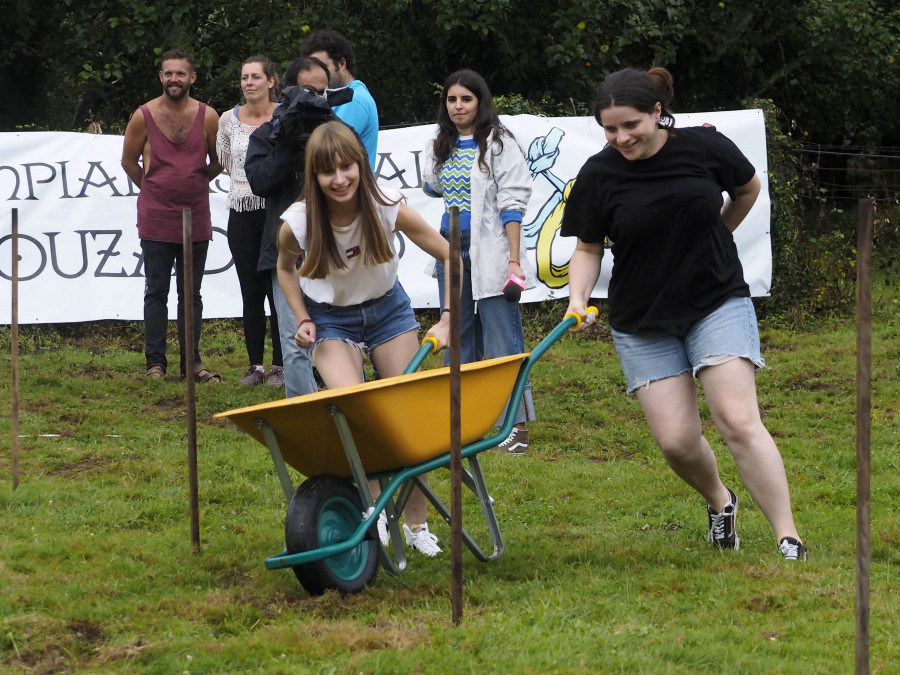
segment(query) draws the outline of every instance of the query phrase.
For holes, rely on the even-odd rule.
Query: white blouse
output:
[[[250,186],[247,180],[244,165],[251,134],[259,127],[246,124],[240,121],[238,114],[240,105],[221,114],[217,135],[216,150],[220,163],[227,172],[231,180],[228,197],[228,204],[230,209],[238,212],[262,209],[265,205],[264,199],[252,193]]]

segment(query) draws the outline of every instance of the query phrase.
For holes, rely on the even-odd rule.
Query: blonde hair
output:
[[[359,183],[356,196],[363,250],[363,263],[368,266],[386,263],[395,257],[376,212],[375,203],[387,206],[395,204],[386,197],[377,186],[374,175],[368,162],[368,156],[355,132],[342,121],[331,121],[320,125],[311,134],[306,147],[305,177],[304,188],[300,198],[306,201],[307,247],[304,260],[299,271],[300,275],[310,279],[325,278],[332,268],[346,268],[346,264],[337,246],[332,228],[328,202],[317,180],[318,173],[334,171],[338,165],[359,164]]]

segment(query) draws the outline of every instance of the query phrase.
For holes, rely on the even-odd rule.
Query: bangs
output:
[[[310,154],[310,169],[315,173],[332,172],[340,165],[347,166],[358,162],[362,166],[364,162],[368,162],[367,156],[363,154],[362,146],[351,129],[341,122],[330,122],[318,128],[314,134],[320,137],[310,144],[315,148]]]

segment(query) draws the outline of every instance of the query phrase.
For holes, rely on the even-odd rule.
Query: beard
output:
[[[190,92],[190,86],[172,85],[164,87],[164,94],[171,100],[176,101],[180,101],[187,97]]]

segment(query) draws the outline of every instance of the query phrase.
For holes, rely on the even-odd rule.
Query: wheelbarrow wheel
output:
[[[285,522],[286,551],[290,554],[313,550],[345,541],[355,533],[362,519],[361,501],[355,487],[346,480],[331,475],[318,475],[304,481],[297,489],[290,503]],[[303,588],[312,595],[319,595],[332,588],[343,594],[358,592],[373,582],[378,570],[378,543],[371,534],[357,546],[343,554],[293,567],[294,572]]]

